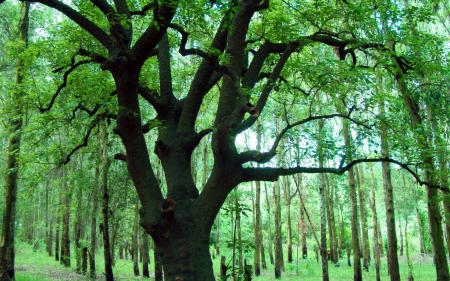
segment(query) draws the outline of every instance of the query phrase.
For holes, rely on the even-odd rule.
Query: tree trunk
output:
[[[56,213],[57,219],[56,218],[55,242],[55,260],[58,261],[60,260],[60,256],[59,258],[60,252],[60,232],[61,216],[61,212],[59,207],[57,214]],[[61,197],[60,195],[60,202],[62,202]],[[62,192],[59,193],[62,194]]]
[[[325,174],[319,174],[319,183],[320,205],[320,252],[322,268],[322,281],[329,281],[328,264],[328,259],[327,242],[326,238],[327,234],[326,232],[327,226],[327,218],[326,214],[327,206],[327,198],[325,178]],[[319,139],[317,140],[318,144],[318,154],[319,168],[323,168],[325,163],[323,148],[323,140],[321,136],[325,135],[323,127],[323,120],[318,120],[318,133]]]
[[[99,171],[99,167],[97,166],[94,173],[94,183],[92,189],[92,210],[91,217],[90,242],[89,259],[90,277],[91,279],[96,278],[96,266],[95,259],[96,245],[97,227],[98,205],[98,199],[99,183],[100,185],[99,178],[100,174]]]
[[[308,255],[306,239],[307,237],[306,228],[305,213],[304,211],[305,207],[303,204],[302,195],[303,197],[303,185],[302,178],[303,180],[302,174],[298,174],[298,185],[299,191],[298,189],[299,199],[300,216],[301,230],[301,237],[302,255],[302,259],[306,259]]]
[[[291,212],[291,206],[290,206],[292,198],[291,199],[290,184],[289,177],[284,177],[282,183],[283,183],[284,191],[284,197],[286,212],[286,223],[287,245],[287,261],[290,263],[294,262],[293,261],[292,240],[292,233]]]
[[[350,168],[348,171],[348,181],[350,193],[351,211],[351,221],[352,243],[354,271],[354,281],[361,281],[362,277],[360,255],[359,231],[358,226],[358,216],[357,195],[355,181],[354,169]],[[352,146],[351,141],[350,130],[348,122],[345,119],[343,122],[343,134],[347,151],[347,161],[352,161],[353,157]]]
[[[420,254],[423,255],[426,253],[425,246],[425,242],[423,226],[423,221],[421,215],[420,215],[418,207],[415,208],[417,221],[419,237],[419,242]]]
[[[337,264],[339,260],[337,246],[336,229],[335,222],[334,205],[333,201],[334,195],[334,186],[330,183],[328,178],[326,174],[325,175],[325,181],[327,192],[327,207],[326,209],[328,221],[329,239],[330,251],[330,255],[331,259],[334,264]]]
[[[81,274],[82,270],[82,253],[84,246],[83,247],[80,240],[84,239],[84,234],[82,217],[84,217],[82,205],[83,194],[82,189],[81,187],[77,192],[77,205],[76,220],[74,224],[74,240],[76,255],[76,272]]]
[[[373,217],[373,249],[374,253],[375,265],[376,281],[380,281],[381,280],[380,271],[380,248],[383,246],[379,243],[378,238],[379,234],[377,233],[381,230],[378,229],[378,221],[376,205],[375,192],[375,183],[373,167],[370,168],[371,172],[371,198],[372,196],[370,203],[371,208]]]
[[[148,264],[149,266],[150,261],[149,250],[149,239],[148,234],[144,231],[143,230],[142,237],[142,267],[143,277],[145,277],[150,278],[149,269]]]
[[[403,236],[401,224],[401,220],[399,219],[398,223],[399,227],[400,237],[400,254],[398,255],[403,256]]]
[[[388,265],[388,270],[391,281],[400,280],[400,275],[397,251],[397,238],[395,220],[395,214],[393,188],[391,181],[391,173],[390,164],[387,162],[382,162],[382,169],[384,192],[384,198],[386,213],[386,223],[387,229],[388,251],[387,255]],[[387,140],[387,127],[384,120],[381,120],[380,125],[381,153],[383,157],[389,157],[389,148]],[[383,92],[381,78],[380,74],[377,74],[377,91],[381,96]],[[379,101],[379,111],[381,115],[385,114],[384,100],[380,98]]]
[[[361,228],[362,236],[362,243],[363,265],[363,269],[368,272],[370,263],[370,249],[368,232],[367,219],[367,215],[365,195],[364,179],[363,174],[361,171],[362,167],[356,164],[355,169],[358,181],[358,195],[360,211]]]
[[[138,235],[139,225],[138,227],[139,206],[138,199],[137,196],[134,205],[134,216],[133,223],[132,244],[132,251],[133,271],[135,276],[139,276],[140,275],[139,270],[139,250]]]
[[[71,263],[70,244],[69,229],[70,231],[70,209],[72,193],[68,187],[66,166],[61,166],[62,177],[62,192],[63,196],[62,215],[62,222],[61,245],[61,254],[60,263],[66,267],[70,267]]]
[[[274,225],[275,229],[274,240],[275,264],[274,263],[275,278],[281,278],[282,264],[283,260],[282,259],[282,248],[281,225],[281,214],[280,191],[280,186],[279,181],[275,182],[273,187],[274,191],[274,199],[275,203],[274,210]]]
[[[19,162],[20,144],[22,133],[22,97],[24,94],[20,89],[24,76],[24,61],[18,58],[18,67],[16,77],[16,89],[13,93],[11,104],[11,109],[12,113],[9,130],[10,136],[6,163],[5,182],[5,202],[3,212],[2,226],[0,238],[0,281],[15,281],[15,275],[14,244],[16,206],[18,185],[17,181],[19,169]],[[27,47],[28,41],[29,6],[31,5],[27,2],[23,2],[21,12],[19,24],[19,38]]]
[[[271,220],[272,214],[271,214],[269,198],[267,187],[267,184],[264,184],[265,190],[266,205],[266,209],[268,214],[268,243],[270,264],[274,264],[274,260],[272,248],[273,243],[272,236],[272,231],[271,233],[272,225]]]
[[[422,120],[419,113],[419,109],[414,101],[405,81],[402,73],[399,68],[396,73],[396,77],[397,83],[410,117],[411,121],[411,125],[416,135],[416,140],[421,153],[423,164],[426,169],[425,174],[425,181],[432,185],[436,185],[437,183],[435,172],[436,172],[432,155],[429,153],[431,149],[428,143],[428,139],[422,127]],[[443,281],[450,280],[447,258],[445,251],[443,238],[442,219],[439,207],[438,192],[437,188],[431,188],[427,185],[426,189],[428,202],[427,202],[429,222],[433,248],[435,252],[436,274],[438,280]]]
[[[102,139],[102,168],[101,175],[102,199],[102,222],[100,225],[100,229],[103,235],[104,257],[105,269],[105,273],[106,281],[114,281],[113,271],[112,268],[111,251],[109,233],[109,211],[108,176],[108,170],[109,166],[108,155],[108,135],[107,131],[106,120],[101,123]]]
[[[219,212],[216,220],[217,224],[216,228],[215,245],[216,255],[219,256],[220,254],[220,248],[219,244],[220,240],[220,212]]]
[[[260,208],[261,200],[261,184],[258,180],[255,183],[255,196],[254,211],[255,215],[254,232],[254,243],[255,247],[254,252],[254,270],[255,276],[260,276],[261,272],[260,263],[261,265],[261,257],[263,252],[262,241],[263,241],[262,234],[262,229],[261,206]],[[261,122],[258,122],[256,130],[257,140],[257,145],[256,149],[260,152],[261,146]]]
[[[155,269],[154,267],[155,273],[155,281],[163,281],[163,270],[161,260],[161,258],[158,251],[157,252],[157,247],[155,243],[153,243],[154,259]]]

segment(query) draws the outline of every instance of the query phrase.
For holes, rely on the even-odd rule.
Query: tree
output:
[[[2,223],[2,228],[0,238],[0,280],[4,281],[15,280],[14,262],[14,247],[16,202],[18,189],[19,157],[23,123],[22,119],[23,105],[22,97],[24,94],[23,86],[24,76],[24,69],[25,63],[23,58],[19,58],[18,63],[16,79],[16,88],[11,99],[11,108],[12,110],[10,118],[10,136],[8,150],[5,178],[5,186],[6,192]],[[23,2],[19,22],[19,37],[22,50],[28,43],[28,34],[29,14],[30,6],[28,2]]]
[[[364,9],[357,9],[345,1],[320,5],[306,3],[304,7],[283,1],[256,0],[220,2],[201,1],[194,6],[190,1],[167,0],[144,3],[116,0],[112,3],[104,0],[81,1],[74,7],[57,0],[35,0],[62,13],[77,25],[63,21],[66,29],[76,31],[79,37],[65,62],[64,82],[61,88],[73,86],[67,77],[89,62],[91,72],[98,71],[98,66],[112,75],[104,75],[102,83],[114,83],[114,92],[97,101],[90,95],[78,96],[105,115],[114,116],[116,120],[114,133],[120,137],[126,151],[114,157],[127,163],[127,169],[137,191],[140,203],[140,223],[155,242],[156,256],[160,258],[167,279],[200,280],[214,280],[208,242],[213,223],[228,194],[240,183],[254,181],[276,181],[279,177],[299,173],[344,173],[360,162],[390,161],[401,165],[398,161],[384,158],[352,160],[352,157],[342,157],[344,148],[340,147],[330,155],[338,167],[334,168],[305,166],[301,161],[282,168],[273,162],[280,142],[287,134],[309,122],[339,118],[364,126],[355,110],[356,101],[347,97],[342,97],[343,110],[339,113],[328,112],[321,115],[313,111],[284,115],[285,125],[278,134],[271,137],[271,146],[267,151],[239,150],[235,137],[253,126],[258,119],[273,119],[271,107],[282,107],[268,98],[284,99],[289,90],[296,99],[314,96],[318,89],[328,92],[334,91],[335,86],[363,75],[356,71],[357,55],[380,44],[368,44],[363,32],[352,25],[360,20],[369,20],[373,9],[372,3],[364,3]],[[306,51],[321,46],[329,56],[334,49],[339,60],[340,70],[333,68],[343,74],[340,81],[328,80],[330,65],[317,64],[309,68],[302,83],[296,84],[294,79],[299,61],[307,63],[312,56]],[[199,193],[191,168],[193,151],[207,134],[211,134],[211,146],[213,161],[208,179]],[[145,134],[152,130],[156,130],[158,136],[153,149],[161,162],[165,177],[166,195],[162,190],[150,160]],[[182,68],[173,64],[174,45],[178,47],[179,54],[190,57],[189,78],[176,72]],[[201,123],[206,98],[214,95],[213,121]],[[41,111],[50,110],[62,91],[57,90],[47,107],[42,107]],[[355,221],[357,212],[354,183],[350,182],[355,204],[353,210]],[[81,76],[78,86],[92,82],[87,75]],[[262,167],[251,167],[250,163],[268,164]],[[357,243],[353,246],[354,256],[358,256]],[[355,271],[355,280],[360,279],[360,269]],[[290,26],[288,30],[279,31],[279,26]],[[352,237],[357,240],[356,227]],[[294,62],[289,61],[293,57],[299,58]],[[304,91],[303,86],[312,88]],[[108,103],[114,98],[114,105]]]

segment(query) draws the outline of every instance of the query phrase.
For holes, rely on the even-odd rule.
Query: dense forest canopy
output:
[[[382,170],[386,202],[393,196],[390,181],[390,163],[402,169],[427,191],[427,209],[438,280],[449,280],[443,225],[449,229],[448,222],[442,220],[440,208],[450,211],[447,200],[435,200],[449,191],[447,178],[448,96],[448,4],[430,1],[274,1],[265,0],[195,1],[148,1],[102,0],[80,1],[37,0],[20,2],[8,1],[0,6],[2,13],[0,72],[1,107],[6,151],[5,206],[16,198],[17,182],[30,192],[61,177],[61,202],[68,205],[82,202],[83,195],[67,186],[67,182],[82,186],[85,193],[94,192],[89,186],[101,184],[104,193],[109,189],[125,193],[123,202],[103,202],[103,226],[108,227],[108,204],[138,204],[125,189],[133,185],[138,195],[140,224],[152,238],[167,280],[214,280],[209,243],[215,220],[230,193],[239,185],[255,182],[296,182],[296,190],[282,192],[288,203],[300,189],[300,174],[347,174],[355,280],[361,280],[357,214],[364,212],[357,186],[364,165]],[[328,176],[321,175],[315,183],[319,186],[321,222],[320,240],[322,260],[327,256],[326,219]],[[15,201],[3,215],[3,230],[13,237]],[[390,254],[395,253],[395,217],[386,215]],[[260,228],[259,183],[254,204],[256,229]],[[281,194],[278,184],[274,184],[274,198],[278,207]],[[10,267],[14,266],[5,250],[0,260]],[[255,230],[255,252],[259,250],[259,231]],[[276,208],[274,219],[279,226],[281,211]],[[394,207],[386,203],[386,213],[390,215]],[[282,259],[282,255],[275,244],[276,259]],[[282,235],[275,230],[275,240]]]

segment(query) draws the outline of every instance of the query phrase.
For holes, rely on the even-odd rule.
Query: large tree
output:
[[[63,82],[42,112],[50,109],[66,86],[84,88],[82,83],[67,78],[88,63],[99,64],[102,70],[110,73],[115,86],[113,96],[117,106],[100,109],[112,98],[102,101],[97,96],[78,94],[73,98],[84,99],[84,103],[99,101],[92,111],[80,103],[72,112],[83,110],[91,116],[101,114],[91,125],[92,129],[101,117],[114,117],[116,121],[114,133],[120,137],[126,151],[114,157],[125,162],[141,202],[140,223],[155,242],[156,250],[161,259],[167,280],[215,280],[208,245],[212,225],[228,194],[240,183],[251,181],[274,181],[284,175],[325,172],[342,174],[358,162],[397,161],[386,159],[373,159],[345,160],[345,152],[330,151],[326,157],[335,160],[341,156],[339,168],[305,167],[298,163],[283,168],[271,166],[281,139],[291,131],[309,122],[339,118],[370,128],[357,118],[354,103],[359,102],[350,95],[361,90],[350,86],[335,102],[341,104],[341,114],[324,110],[319,116],[312,111],[314,99],[303,101],[321,90],[327,91],[342,90],[335,85],[353,85],[361,73],[356,70],[358,54],[373,48],[383,53],[383,43],[368,43],[365,33],[355,26],[355,22],[365,20],[368,25],[371,18],[365,15],[375,9],[369,0],[362,10],[344,1],[336,3],[305,3],[301,8],[297,2],[260,0],[200,1],[179,1],[175,0],[147,1],[104,0],[76,1],[69,5],[57,0],[35,0],[62,13],[76,24],[60,23],[72,38],[66,54],[74,55],[69,66],[56,69],[55,74],[64,71]],[[281,132],[268,139],[272,144],[268,151],[241,150],[236,143],[237,135],[251,128],[258,119],[274,119],[268,105],[275,100],[281,100],[288,92],[292,103],[306,105],[307,111],[288,112],[290,107],[282,102],[277,103],[284,116]],[[211,134],[211,147],[213,162],[209,177],[200,193],[191,172],[191,160],[193,151],[207,134]],[[160,160],[164,171],[167,194],[163,194],[150,159],[145,133],[158,131],[154,151]],[[325,67],[310,50],[321,47],[323,54],[335,50],[340,66],[330,64]],[[185,62],[188,75],[176,74],[175,70],[184,73],[180,64],[174,65],[174,45],[182,56],[189,56],[190,60]],[[212,121],[204,118],[205,102],[216,111]],[[260,167],[249,167],[251,163],[271,163]],[[297,137],[297,148],[308,151]],[[339,72],[339,81],[329,78],[335,74],[331,70]],[[150,106],[157,115],[154,120],[150,120]],[[92,66],[83,72],[94,72],[98,68]],[[80,77],[84,81],[97,85],[94,80]],[[296,76],[304,75],[304,79],[296,83]],[[105,76],[102,83],[110,83],[111,79]],[[315,60],[308,71],[304,66]]]

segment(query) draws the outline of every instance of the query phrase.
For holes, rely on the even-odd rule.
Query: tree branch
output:
[[[304,124],[308,122],[316,120],[331,119],[337,117],[339,117],[347,119],[358,125],[363,126],[369,129],[372,127],[354,119],[350,117],[352,110],[346,115],[342,114],[334,114],[315,116],[311,116],[288,125],[279,133],[274,142],[271,148],[268,152],[260,153],[262,152],[251,150],[253,151],[246,151],[239,154],[239,163],[242,164],[252,161],[260,164],[269,162],[276,154],[277,148],[281,140],[285,136],[286,132],[294,127]]]
[[[328,173],[341,175],[357,164],[362,163],[368,163],[387,162],[395,164],[404,169],[411,174],[420,185],[425,185],[431,188],[437,188],[444,191],[450,192],[449,187],[434,185],[420,179],[419,175],[410,168],[411,164],[406,164],[394,159],[386,157],[387,158],[375,158],[357,159],[352,161],[343,167],[335,168],[300,167],[284,168],[274,168],[270,167],[256,168],[243,168],[244,175],[242,182],[251,181],[274,181],[278,180],[279,176],[284,176],[302,173]]]
[[[107,33],[102,30],[102,29],[82,15],[78,12],[73,9],[69,6],[60,1],[54,0],[32,0],[31,2],[38,2],[48,6],[57,10],[64,14],[85,30],[100,42],[103,46],[108,47],[110,39]]]
[[[43,113],[50,110],[52,107],[58,95],[59,95],[63,88],[65,88],[67,85],[67,81],[69,74],[81,65],[86,64],[92,62],[92,60],[82,60],[84,61],[80,61],[71,66],[64,74],[63,79],[63,83],[60,85],[55,93],[52,98],[49,105],[46,107],[40,107],[39,109],[41,113]]]

